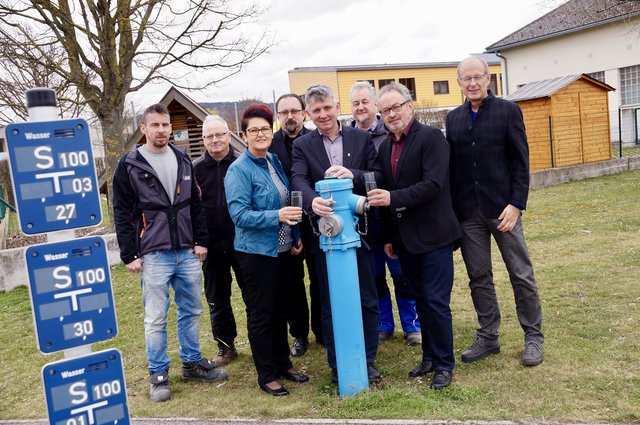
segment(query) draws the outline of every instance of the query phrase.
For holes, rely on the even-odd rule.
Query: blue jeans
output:
[[[145,316],[144,320],[146,353],[149,364],[149,370],[151,374],[168,371],[170,362],[167,352],[167,332],[166,328],[167,314],[170,303],[170,286],[174,291],[174,297],[177,308],[177,330],[179,342],[179,354],[182,362],[198,362],[202,359],[199,344],[199,319],[202,312],[201,296],[202,292],[202,273],[198,257],[193,254],[191,250],[182,249],[180,250],[167,250],[151,252],[142,256],[143,268],[141,275],[142,297],[145,310]]]
[[[394,333],[395,325],[393,315],[392,301],[386,279],[386,269],[385,264],[388,268],[395,288],[395,295],[402,328],[405,333],[412,332],[421,332],[420,324],[418,320],[415,300],[408,285],[403,278],[400,263],[398,259],[391,259],[385,253],[382,245],[378,244],[374,244],[373,248],[374,256],[374,266],[376,286],[379,298],[378,301],[380,314],[378,330],[390,333]]]

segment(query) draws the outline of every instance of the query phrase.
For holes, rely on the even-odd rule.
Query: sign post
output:
[[[32,308],[38,348],[45,354],[64,350],[65,360],[48,364],[42,369],[44,388],[50,424],[60,425],[129,424],[129,418],[121,356],[117,349],[91,353],[91,344],[113,338],[117,333],[117,324],[105,241],[100,237],[76,239],[73,229],[98,225],[102,220],[100,197],[87,121],[80,119],[58,120],[55,92],[49,89],[33,89],[26,92],[30,123],[10,124],[6,130],[7,146],[20,227],[23,233],[31,235],[46,233],[49,243],[32,246],[25,251]]]
[[[44,122],[10,124],[6,130],[9,157],[21,230],[26,234],[37,234],[98,225],[102,219],[100,200],[88,126],[85,120],[75,119]]]
[[[26,259],[29,276],[31,298],[38,345],[41,352],[49,353],[110,339],[117,335],[117,326],[105,240],[100,237],[93,237],[33,246],[26,250]]]
[[[118,350],[107,350],[80,357],[46,364],[42,371],[42,377],[45,385],[45,395],[50,424],[81,425],[122,424],[129,423],[129,414],[126,402],[126,391],[121,356]]]

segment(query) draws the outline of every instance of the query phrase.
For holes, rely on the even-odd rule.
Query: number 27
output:
[[[68,220],[73,218],[75,214],[75,204],[71,203],[72,204],[56,205],[55,209],[57,213],[57,217],[55,217],[59,220]]]

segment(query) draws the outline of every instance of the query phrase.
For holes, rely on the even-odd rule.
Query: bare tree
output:
[[[26,120],[27,112],[24,100],[24,91],[34,87],[48,87],[55,90],[63,118],[79,116],[86,107],[77,89],[55,71],[58,64],[65,59],[61,47],[51,45],[43,46],[37,50],[33,49],[28,41],[14,31],[9,38],[10,29],[0,30],[0,122],[4,124],[20,120]]]
[[[444,128],[448,109],[441,109],[437,108],[432,100],[423,100],[419,103],[414,104],[414,116],[419,122],[433,126],[440,129]]]
[[[241,32],[243,25],[255,21],[263,12],[258,6],[229,0],[13,0],[0,0],[0,37],[8,38],[17,36],[28,43],[24,48],[34,52],[32,59],[35,67],[50,69],[79,93],[100,122],[105,146],[106,181],[110,181],[112,171],[126,144],[124,111],[126,96],[155,81],[167,81],[177,87],[185,89],[201,89],[218,82],[240,71],[244,66],[269,50],[273,42],[267,30],[262,29],[248,37]],[[62,55],[58,60],[51,60],[47,52]]]

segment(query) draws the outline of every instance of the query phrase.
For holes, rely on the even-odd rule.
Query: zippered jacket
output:
[[[231,147],[228,154],[221,161],[217,161],[207,152],[193,161],[194,174],[198,185],[200,187],[209,238],[209,250],[224,251],[233,250],[233,246],[235,233],[234,226],[228,211],[224,186],[224,178],[230,165],[240,155]]]
[[[208,243],[208,235],[205,222],[204,211],[198,187],[194,180],[191,160],[183,151],[169,144],[176,156],[178,163],[178,173],[173,204],[155,171],[138,150],[141,145],[136,146],[123,155],[114,174],[113,183],[113,195],[115,226],[122,261],[127,264],[147,253],[162,250],[189,249],[196,245],[207,247]]]

